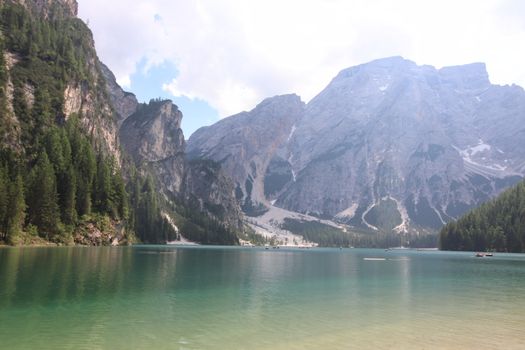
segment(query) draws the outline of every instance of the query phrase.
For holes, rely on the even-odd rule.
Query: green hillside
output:
[[[451,222],[443,228],[440,234],[440,248],[444,250],[483,251],[493,251],[521,253],[525,251],[525,181],[506,191],[495,199],[473,210],[455,222]]]

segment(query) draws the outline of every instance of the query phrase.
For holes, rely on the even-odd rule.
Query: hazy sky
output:
[[[485,61],[492,83],[525,85],[525,1],[515,0],[297,0],[79,0],[79,15],[93,30],[99,57],[112,69],[121,85],[135,93],[142,102],[156,96],[174,99],[184,113],[183,128],[187,138],[198,127],[244,110],[249,110],[266,97],[287,93],[298,93],[306,103],[325,87],[341,69],[383,57],[399,55],[421,64],[430,64],[438,67]]]

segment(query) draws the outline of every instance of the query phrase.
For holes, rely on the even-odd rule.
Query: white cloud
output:
[[[223,117],[244,110],[250,109],[263,98],[277,94],[296,92],[307,101],[317,93],[343,68],[386,56],[401,55],[422,64],[441,66],[483,61],[487,63],[492,82],[504,84],[517,83],[525,87],[525,24],[524,2],[517,0],[466,0],[398,1],[378,0],[221,0],[172,1],[168,0],[133,1],[125,0],[80,0],[80,17],[90,21],[99,54],[114,72],[121,83],[129,86],[130,78],[141,60],[146,59],[149,67],[167,61],[174,62],[179,71],[178,77],[166,77],[165,89],[177,95],[205,100],[218,110]]]

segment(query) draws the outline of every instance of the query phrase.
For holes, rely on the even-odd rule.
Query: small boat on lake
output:
[[[494,256],[493,253],[489,252],[486,253],[482,252],[477,252],[475,255],[475,257],[492,257]]]

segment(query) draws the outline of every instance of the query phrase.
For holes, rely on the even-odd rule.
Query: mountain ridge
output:
[[[280,208],[331,219],[353,226],[379,231],[389,231],[394,227],[398,232],[415,231],[435,231],[445,223],[494,196],[523,176],[523,156],[516,145],[524,144],[514,127],[525,119],[525,93],[521,87],[492,85],[484,63],[438,68],[426,65],[420,66],[397,55],[344,69],[316,96],[306,105],[302,114],[282,132],[292,136],[285,140],[280,139],[279,149],[263,171],[265,175],[261,182],[272,188],[263,198],[256,196],[252,199],[263,206],[273,203]],[[188,141],[188,152],[220,161],[229,155],[202,152],[200,133],[204,131],[198,131]],[[220,139],[227,139],[233,135],[227,130],[222,130],[214,125],[204,130],[216,140],[215,146],[208,142],[206,149],[224,149]],[[230,171],[245,199],[249,194],[244,184],[253,174],[239,176]],[[248,122],[237,127],[252,131]],[[240,162],[236,166],[247,168],[248,164]]]

